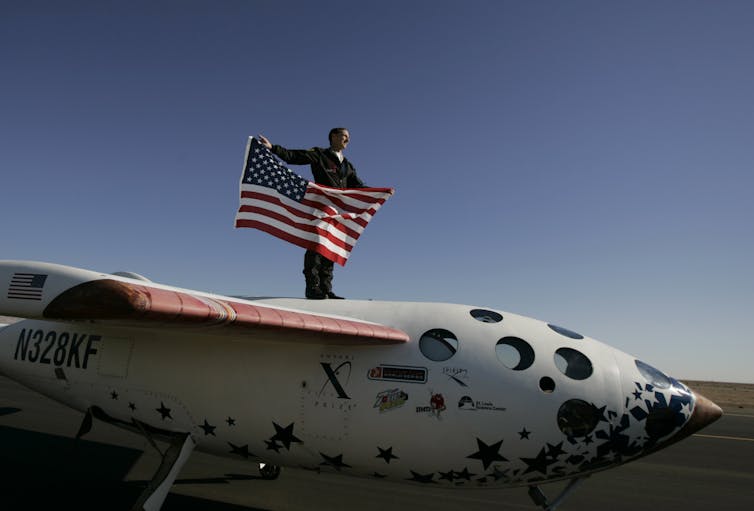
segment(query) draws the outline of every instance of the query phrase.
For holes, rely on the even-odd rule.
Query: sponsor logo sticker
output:
[[[382,413],[402,407],[408,401],[408,394],[399,388],[395,388],[382,391],[377,394],[373,408],[378,408],[379,412]]]
[[[422,384],[427,382],[427,377],[428,371],[426,367],[410,366],[383,365],[371,368],[368,372],[368,377],[370,380],[391,381],[409,383],[418,383]]]
[[[461,397],[458,403],[458,409],[461,410],[476,411],[476,410],[499,411],[505,411],[507,408],[496,406],[492,401],[478,400],[473,400],[469,395],[465,395]]]

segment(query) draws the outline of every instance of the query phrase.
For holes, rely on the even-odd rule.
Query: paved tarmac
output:
[[[158,456],[143,438],[95,420],[93,430],[77,443],[73,439],[84,416],[0,376],[0,508],[6,511],[59,506],[87,510],[128,511],[158,464]],[[254,464],[195,453],[184,468],[164,504],[163,511],[220,511],[263,510],[275,511],[346,510],[385,511],[430,509],[434,511],[536,510],[524,488],[500,490],[482,489],[430,489],[420,486],[287,469],[274,482],[258,479]],[[559,507],[560,511],[590,510],[631,511],[650,509],[695,511],[754,510],[754,409],[731,409],[720,420],[690,438],[643,459],[593,475]],[[553,497],[565,483],[543,485],[542,490]]]

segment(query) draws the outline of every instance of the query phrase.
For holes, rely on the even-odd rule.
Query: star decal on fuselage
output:
[[[556,460],[549,460],[549,458],[546,450],[543,446],[535,458],[519,458],[527,464],[527,469],[523,472],[526,474],[535,471],[537,471],[547,476],[547,469],[550,464],[556,463]]]
[[[277,453],[279,453],[280,449],[283,446],[279,444],[274,440],[265,440],[266,448],[268,450],[273,450]]]
[[[406,480],[413,481],[428,484],[428,483],[437,484],[434,480],[433,482],[434,473],[424,474],[420,474],[411,470],[412,477]]]
[[[342,454],[332,457],[328,456],[321,452],[319,453],[324,460],[320,465],[328,465],[334,467],[339,472],[343,467],[347,468],[351,468],[351,466],[344,463]]]
[[[276,431],[275,435],[269,439],[274,442],[277,441],[282,443],[286,450],[290,450],[291,443],[304,443],[300,439],[293,435],[294,422],[290,424],[284,428],[277,424],[278,423],[273,422],[273,425]]]
[[[199,426],[204,432],[205,436],[209,435],[216,436],[214,432],[217,426],[213,426],[208,423],[206,419],[205,419],[203,425]]]
[[[164,420],[168,418],[172,420],[171,412],[170,408],[165,407],[164,403],[161,400],[161,404],[160,408],[154,409],[159,413],[160,413],[162,420]]]
[[[238,446],[230,442],[228,442],[232,450],[230,451],[232,454],[236,454],[241,456],[247,460],[250,456],[256,456],[248,451],[248,444],[242,446]]]
[[[488,445],[477,437],[478,451],[465,457],[472,459],[478,459],[482,461],[485,471],[493,461],[508,461],[506,458],[499,454],[499,450],[503,442],[503,439],[493,444]]]
[[[463,471],[459,472],[454,472],[454,477],[457,479],[465,479],[466,481],[470,481],[473,476],[477,475],[469,472],[467,467],[465,467]]]
[[[383,458],[385,462],[389,464],[392,459],[399,459],[399,457],[395,456],[392,452],[392,447],[386,448],[388,449],[383,449],[378,446],[379,454],[374,457]]]

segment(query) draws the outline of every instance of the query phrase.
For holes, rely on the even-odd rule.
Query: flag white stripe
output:
[[[320,244],[342,257],[347,258],[352,248],[350,244],[348,248],[341,247],[333,243],[325,237],[293,227],[286,223],[277,220],[265,215],[256,213],[238,213],[237,219],[257,221],[275,228],[302,239]]]
[[[336,239],[352,248],[357,240],[352,237],[347,235],[328,222],[320,221],[301,221],[300,223],[314,228],[315,227],[327,232],[330,237]],[[311,236],[316,236],[318,235],[276,219],[270,216],[260,212],[238,212],[237,219],[252,220],[259,220],[258,216],[277,222],[276,227],[289,232],[297,231],[306,232]],[[280,208],[261,207],[257,204],[254,204],[257,208],[281,214]],[[286,225],[284,229],[278,225]]]
[[[289,218],[293,221],[318,227],[328,231],[330,235],[343,241],[353,246],[357,240],[333,226],[332,223],[321,219],[329,219],[350,229],[360,235],[365,228],[355,222],[336,216],[324,215],[320,212],[311,208],[301,208],[299,203],[286,197],[264,191],[264,187],[258,187],[257,192],[279,200],[286,205],[290,206],[299,211],[313,215],[317,218],[313,220],[297,216],[293,219],[291,212],[282,206],[252,198],[242,198],[240,202],[243,205],[249,206],[270,211]],[[250,213],[239,211],[237,218],[249,219],[242,215],[250,214]]]
[[[379,209],[380,203],[364,201],[353,195],[367,195],[376,199],[385,198],[389,195],[384,192],[375,192],[368,194],[352,192],[351,189],[342,190],[325,188],[314,183],[310,183],[309,188],[316,188],[322,192],[327,199],[331,200],[338,199],[350,207],[360,210]],[[311,193],[312,197],[323,197],[317,193]]]

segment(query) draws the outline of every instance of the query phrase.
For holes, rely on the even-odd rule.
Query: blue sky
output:
[[[753,382],[754,246],[754,4],[748,1],[378,1],[10,1],[0,2],[0,227],[0,259],[43,260],[104,271],[130,270],[167,284],[229,294],[303,297],[302,250],[259,231],[233,228],[246,137],[260,133],[290,149],[326,145],[330,127],[347,126],[352,140],[346,152],[367,184],[397,189],[366,230],[344,268],[336,266],[335,291],[350,298],[450,302],[483,305],[556,323],[616,346],[680,378]],[[294,168],[310,178],[308,166]]]

